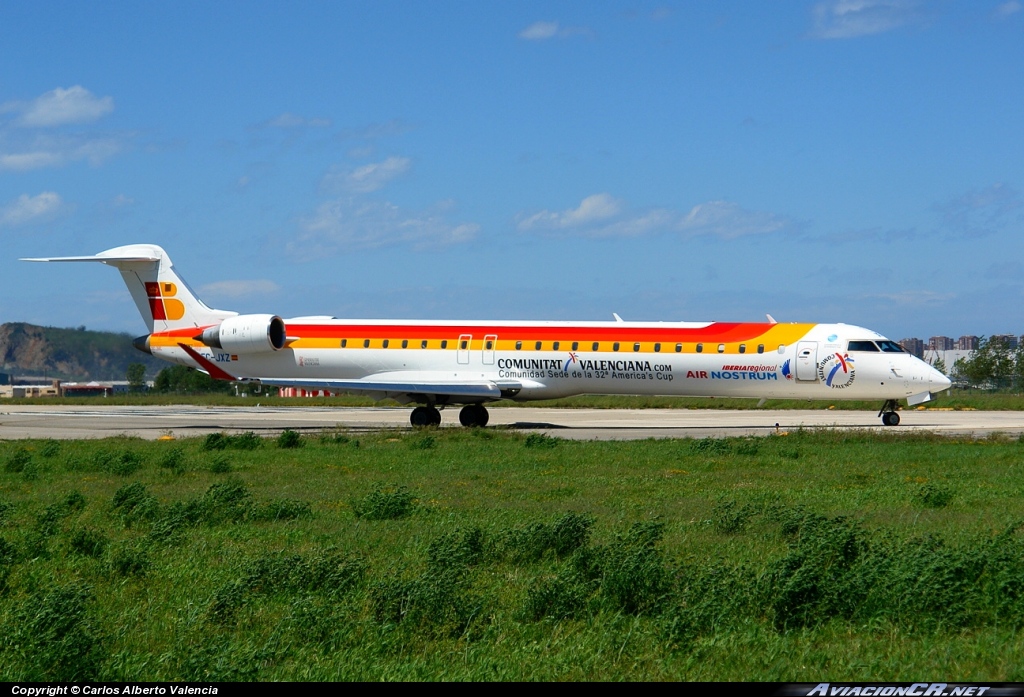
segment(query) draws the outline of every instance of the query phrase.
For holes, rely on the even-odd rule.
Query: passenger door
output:
[[[495,348],[497,340],[497,335],[485,335],[483,344],[482,361],[484,365],[493,365],[495,360]]]
[[[459,337],[459,343],[457,349],[457,362],[460,364],[469,364],[470,350],[472,339],[472,335],[464,334]]]
[[[815,381],[818,379],[817,370],[817,342],[811,341],[799,341],[797,347],[796,372],[796,379],[799,381]]]

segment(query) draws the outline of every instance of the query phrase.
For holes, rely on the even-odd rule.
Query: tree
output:
[[[130,363],[127,368],[127,380],[130,392],[140,392],[144,390],[145,386],[145,374],[146,368],[144,364],[140,363]]]
[[[946,374],[947,369],[944,361],[941,357],[937,357],[932,365],[933,368],[944,375]]]
[[[959,374],[973,387],[995,388],[1008,387],[1014,379],[1016,366],[1015,356],[1006,341],[998,337],[980,337],[978,348],[972,352],[969,358],[957,360],[953,368],[959,370]]]
[[[158,374],[154,382],[154,390],[158,392],[186,394],[209,393],[230,393],[232,389],[230,382],[215,380],[204,374],[190,367],[178,365],[162,369]]]

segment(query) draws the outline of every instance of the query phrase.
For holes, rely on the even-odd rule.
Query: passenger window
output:
[[[557,342],[557,341],[553,343],[552,349],[556,351],[559,350],[560,342]]]
[[[422,340],[421,343],[421,349],[426,349],[428,346],[428,341],[426,340]]]
[[[442,340],[441,345],[441,349],[446,349],[447,347],[447,340]]]
[[[461,349],[464,350],[468,348],[468,340],[462,340],[461,343]]]
[[[402,344],[401,345],[403,349],[408,348],[408,340],[402,340]]]
[[[739,347],[739,352],[740,354],[744,354],[746,350],[746,348],[745,344],[740,344]]]
[[[660,352],[661,348],[661,344],[659,343],[655,343],[654,346],[654,351],[656,352]]]
[[[369,339],[365,339],[363,344],[364,348],[369,348],[370,344],[370,340]]]
[[[677,353],[682,352],[683,345],[681,343],[677,343],[676,346],[675,350]]]
[[[613,345],[613,351],[618,351],[620,346],[619,342],[614,342]]]
[[[347,346],[347,339],[342,339],[341,342],[341,347],[344,348]]]
[[[718,347],[718,353],[724,353],[725,351],[725,344],[719,344]]]
[[[388,348],[389,344],[389,340],[388,339],[384,339],[386,340],[383,340],[382,345],[383,348]]]
[[[761,355],[764,351],[764,346],[763,344],[759,344],[757,348],[757,352]]]
[[[493,347],[493,342],[492,340],[488,340],[485,346],[486,350],[491,350]]]
[[[698,353],[702,353],[703,351],[703,344],[699,342],[696,346],[696,352]]]
[[[783,344],[779,344],[778,349],[778,353],[782,355],[785,351],[785,345]]]
[[[634,352],[639,352],[640,350],[640,343],[634,343],[634,347],[633,348]]]
[[[535,350],[541,350],[542,346],[542,342],[541,341],[537,341],[535,344]]]
[[[599,349],[599,342],[593,342],[592,346],[592,350],[594,351],[598,351]]]
[[[572,351],[576,351],[578,348],[579,343],[574,341],[573,343],[572,341]]]
[[[522,341],[516,341],[515,345],[515,349],[517,350],[521,350],[522,348]]]

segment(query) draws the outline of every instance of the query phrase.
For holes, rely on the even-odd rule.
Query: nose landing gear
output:
[[[900,417],[896,410],[898,405],[896,400],[888,399],[883,405],[878,415],[882,418],[883,425],[888,426],[897,426],[900,422]]]

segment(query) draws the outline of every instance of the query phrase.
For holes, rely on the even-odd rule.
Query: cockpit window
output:
[[[897,343],[889,340],[882,340],[877,342],[883,352],[898,353],[905,353],[904,349]]]
[[[848,351],[871,352],[879,352],[879,349],[873,341],[862,340],[860,341],[850,341],[848,345]]]

